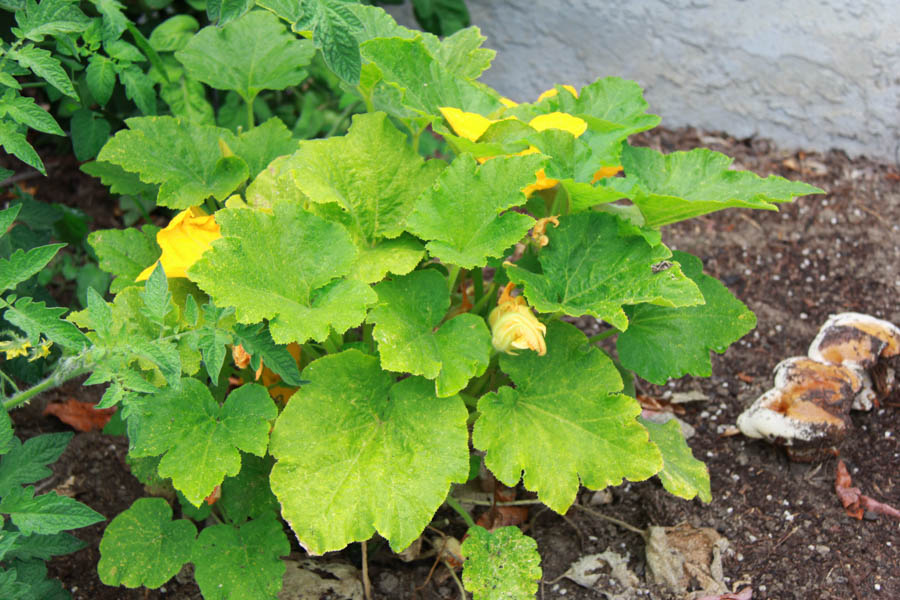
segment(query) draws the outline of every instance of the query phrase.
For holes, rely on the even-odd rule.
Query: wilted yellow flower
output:
[[[29,355],[28,361],[33,362],[41,358],[49,357],[51,347],[53,342],[42,338],[37,347],[33,348]]]
[[[232,349],[232,357],[236,368],[240,370],[245,368],[251,363],[251,355],[245,350],[241,344],[235,344]]]
[[[5,354],[6,361],[20,356],[27,356],[32,344],[26,339],[17,339],[0,341],[0,352],[6,353]]]
[[[530,349],[542,356],[546,354],[546,345],[544,339],[546,332],[546,326],[540,322],[521,296],[514,297],[509,294],[515,287],[513,283],[509,283],[504,290],[498,302],[497,306],[488,317],[488,322],[492,330],[492,345],[497,351],[515,355],[514,349]]]
[[[558,216],[550,216],[548,217],[538,219],[534,227],[533,226],[531,237],[537,241],[541,247],[547,246],[549,243],[549,239],[546,235],[546,228],[548,224],[552,223],[555,227],[559,226]]]
[[[187,277],[186,270],[197,261],[210,246],[212,241],[221,237],[220,229],[213,215],[208,215],[198,207],[193,207],[177,214],[166,227],[157,233],[157,241],[162,250],[159,260],[168,278]],[[148,279],[157,265],[153,264],[140,273],[136,280],[141,281]]]

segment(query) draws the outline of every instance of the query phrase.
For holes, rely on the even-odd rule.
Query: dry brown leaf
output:
[[[50,415],[55,416],[78,431],[85,432],[102,429],[108,422],[117,408],[95,409],[95,403],[81,402],[71,397],[64,402],[49,404],[43,411],[43,416]]]
[[[900,519],[900,511],[889,505],[882,503],[862,494],[859,488],[852,486],[852,480],[844,462],[839,459],[837,463],[835,489],[837,495],[849,516],[861,520],[867,511]]]
[[[696,600],[752,600],[752,587],[746,587],[735,593],[728,593],[711,596],[706,596]]]

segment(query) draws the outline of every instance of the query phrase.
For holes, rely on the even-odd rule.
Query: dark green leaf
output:
[[[63,94],[77,101],[79,98],[68,76],[58,60],[47,50],[30,44],[14,52],[10,50],[10,54],[19,65],[34,72],[34,74],[48,82]]]
[[[88,109],[78,109],[73,115],[71,121],[71,130],[73,149],[76,158],[80,161],[86,161],[94,158],[109,138],[111,126],[107,120],[97,115]]]
[[[71,0],[43,0],[39,3],[34,0],[26,0],[24,10],[15,12],[16,21],[20,30],[15,32],[18,37],[26,38],[38,42],[42,42],[45,36],[57,36],[68,33],[78,33],[84,31],[90,25],[90,19],[78,8],[77,3]]]
[[[19,131],[14,123],[5,119],[0,119],[0,147],[3,147],[8,153],[13,155],[42,173],[46,174],[45,168],[40,158],[32,146],[27,142],[27,138]]]
[[[93,54],[89,59],[88,65],[86,71],[86,78],[87,84],[92,96],[101,106],[105,106],[112,94],[115,86],[116,77],[115,64],[107,58],[99,54]]]

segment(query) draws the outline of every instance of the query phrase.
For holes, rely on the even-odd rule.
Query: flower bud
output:
[[[540,322],[522,297],[513,297],[509,294],[515,286],[510,282],[504,290],[496,308],[490,314],[488,320],[492,330],[492,345],[497,351],[515,355],[514,350],[530,349],[542,356],[546,354],[546,345],[544,339],[546,332],[546,326]]]

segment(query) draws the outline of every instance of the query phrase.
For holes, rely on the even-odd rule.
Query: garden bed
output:
[[[740,168],[806,181],[827,190],[827,195],[802,198],[778,212],[725,211],[665,228],[664,242],[702,257],[707,272],[721,280],[758,315],[758,328],[713,361],[712,378],[686,378],[670,386],[642,386],[644,394],[661,399],[674,392],[701,392],[706,400],[687,404],[683,419],[697,430],[689,442],[696,456],[709,464],[714,502],[683,501],[666,493],[656,480],[613,488],[611,502],[591,507],[635,526],[688,524],[716,529],[731,542],[723,564],[728,586],[753,587],[753,598],[900,598],[900,522],[886,518],[858,521],[846,515],[834,492],[835,459],[815,464],[790,463],[781,449],[739,436],[722,437],[721,433],[753,399],[771,386],[771,369],[785,357],[805,354],[811,340],[830,313],[855,311],[900,323],[900,170],[884,162],[848,158],[841,153],[787,153],[760,139],[741,140],[690,130],[657,130],[640,141],[666,152],[703,146],[734,156]],[[631,556],[630,567],[644,580],[643,541],[639,535],[573,508],[565,519],[537,505],[531,509],[529,534],[537,539],[543,562],[542,598],[599,598],[603,595],[560,577],[577,558],[609,549]],[[55,468],[55,476],[40,487],[68,493],[111,519],[145,492],[125,466],[126,440],[89,432],[77,435]],[[853,413],[854,426],[840,453],[862,493],[895,506],[900,505],[900,399],[896,395],[871,413]],[[50,570],[78,599],[201,598],[195,584],[173,580],[157,591],[105,587],[97,578],[98,545],[105,523],[77,531],[89,547],[50,562]],[[459,593],[441,565],[423,588],[432,565],[429,559],[404,564],[383,550],[370,554],[371,577],[376,598],[457,598]],[[94,227],[116,227],[112,206],[101,186],[77,171],[77,164],[61,158],[51,169],[52,178],[32,180],[38,199],[75,205],[94,216]],[[53,418],[40,416],[47,402],[72,396],[96,401],[100,391],[71,383],[12,413],[19,436],[68,429]],[[449,520],[445,532],[461,536],[466,526],[450,511],[438,515]],[[644,597],[668,598],[663,592],[647,584],[640,590]],[[358,545],[341,554],[346,561],[359,563]],[[583,491],[578,501],[587,504],[593,492]]]

